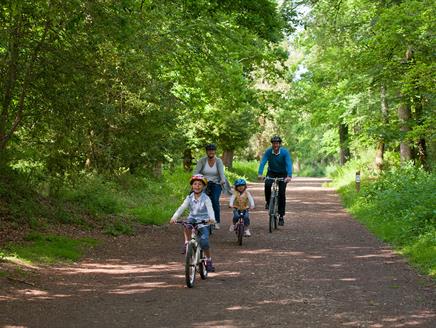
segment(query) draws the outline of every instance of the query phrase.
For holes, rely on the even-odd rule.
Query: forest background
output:
[[[309,1],[238,0],[112,1],[108,0],[78,1],[6,1],[0,7],[0,201],[0,257],[20,256],[20,250],[39,241],[46,244],[56,239],[53,234],[66,235],[70,225],[82,230],[99,229],[113,235],[134,233],[135,223],[160,224],[167,220],[187,191],[187,176],[208,142],[216,143],[231,178],[242,176],[254,180],[257,161],[267,147],[272,134],[280,134],[293,155],[295,174],[301,176],[331,176],[351,211],[382,238],[396,245],[427,273],[436,276],[435,161],[436,156],[434,98],[435,7],[431,1],[395,0],[316,0]],[[354,189],[355,171],[361,171],[362,188],[359,194]],[[168,206],[161,207],[162,197],[168,198]]]

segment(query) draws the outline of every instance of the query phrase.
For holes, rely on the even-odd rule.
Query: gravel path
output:
[[[251,213],[253,237],[244,239],[243,246],[237,246],[235,235],[227,231],[231,212],[227,209],[228,199],[222,198],[223,227],[211,237],[213,257],[217,271],[204,281],[199,279],[193,289],[185,288],[181,253],[182,235],[180,226],[147,227],[135,237],[108,238],[81,262],[70,265],[38,269],[31,279],[32,285],[0,278],[0,328],[25,327],[212,327],[216,328],[259,327],[436,327],[436,288],[431,280],[418,274],[386,245],[378,240],[344,211],[334,190],[321,187],[323,179],[295,178],[287,189],[287,214],[285,226],[270,234],[267,228],[267,213],[263,208],[263,185],[250,184],[258,208]]]

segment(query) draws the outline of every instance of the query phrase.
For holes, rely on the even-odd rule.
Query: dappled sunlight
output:
[[[394,327],[398,328],[403,327],[420,327],[424,324],[428,324],[432,320],[436,318],[436,314],[432,312],[428,311],[419,311],[415,314],[405,315],[391,316],[383,318],[378,322],[372,321],[361,321],[357,320],[351,321],[344,321],[341,325],[345,327],[360,327],[367,326],[371,328],[377,328]],[[350,315],[347,313],[341,313],[334,316],[340,319],[344,319]]]
[[[180,263],[174,263],[154,265],[134,264],[119,264],[119,265],[96,263],[83,264],[79,267],[74,267],[58,268],[57,270],[65,274],[70,275],[88,273],[96,273],[114,275],[120,275],[128,273],[130,274],[135,273],[153,273],[174,271],[175,270],[179,270]]]
[[[184,288],[184,286],[179,284],[168,284],[164,282],[144,282],[142,283],[136,283],[128,284],[120,286],[117,288],[107,292],[109,293],[107,294],[117,294],[122,295],[135,294],[147,292],[154,289],[171,288]]]
[[[203,327],[222,328],[236,328],[241,327],[241,325],[237,325],[233,320],[221,320],[219,321],[207,321],[199,323],[194,323],[193,322],[192,327]]]
[[[276,257],[302,257],[306,259],[321,259],[325,258],[325,256],[319,255],[312,255],[304,252],[298,251],[282,251],[271,249],[258,249],[256,250],[244,250],[238,251],[239,254],[252,255],[266,254],[269,255]]]

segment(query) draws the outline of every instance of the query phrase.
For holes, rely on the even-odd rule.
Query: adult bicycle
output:
[[[209,221],[202,220],[204,221],[193,223],[189,223],[186,221],[178,221],[177,223],[182,225],[187,229],[191,230],[191,240],[186,244],[185,261],[185,279],[187,287],[191,288],[194,287],[196,276],[196,272],[199,272],[201,279],[207,279],[208,273],[206,266],[206,259],[204,255],[204,251],[200,247],[199,239],[200,237],[198,231],[197,226],[201,224],[208,224]]]
[[[277,229],[278,225],[278,220],[279,216],[278,211],[278,204],[279,182],[281,181],[285,181],[285,178],[281,178],[275,177],[277,178],[268,177],[268,176],[264,178],[266,179],[264,180],[272,180],[273,182],[271,188],[271,195],[268,207],[269,211],[269,232],[272,233],[274,229]]]

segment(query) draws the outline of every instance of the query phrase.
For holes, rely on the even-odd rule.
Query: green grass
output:
[[[248,181],[254,182],[257,181],[257,176],[258,176],[257,172],[258,170],[259,162],[255,161],[237,161],[233,163],[233,165],[232,169],[227,170],[226,173],[230,183],[232,185],[237,178],[243,178]]]
[[[345,205],[354,216],[368,227],[379,238],[393,245],[397,251],[403,254],[422,272],[436,278],[436,195],[434,189],[436,182],[436,174],[428,173],[410,166],[392,170],[383,174],[377,179],[363,179],[360,193],[356,193],[354,181],[348,175],[339,176],[335,183],[340,186],[338,190]]]
[[[90,238],[72,239],[64,236],[60,236],[49,234],[43,234],[35,232],[31,232],[26,238],[25,242],[21,244],[10,245],[7,249],[3,251],[5,258],[16,258],[31,263],[46,263],[50,264],[62,261],[76,261],[80,259],[83,254],[84,250],[97,244],[97,240]]]

